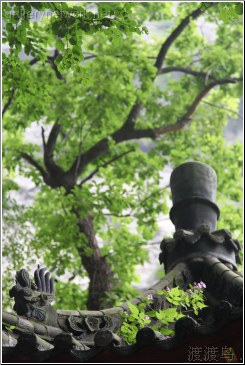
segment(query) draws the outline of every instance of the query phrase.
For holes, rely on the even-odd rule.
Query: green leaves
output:
[[[78,61],[82,61],[83,59],[82,50],[80,46],[73,46],[72,49],[65,49],[63,52],[63,54],[58,55],[55,60],[55,64],[58,66],[58,70],[62,73],[63,73],[63,71],[67,70],[74,66]]]
[[[6,29],[9,33],[13,33],[14,32],[14,28],[12,24],[11,23],[7,23],[5,27],[6,27]]]
[[[139,314],[139,312],[138,308],[134,305],[132,303],[128,302],[128,306],[130,310],[131,314],[132,317],[134,318],[138,318]]]
[[[66,24],[64,20],[58,20],[53,23],[52,24],[52,28],[54,35],[56,35],[61,38],[65,38],[65,37],[68,33],[68,29]]]
[[[130,314],[124,313],[126,312],[121,312],[121,315],[124,319],[123,323],[120,329],[120,333],[123,337],[127,344],[134,344],[136,341],[136,336],[139,328],[143,328],[151,322],[149,318],[146,314],[144,310],[145,306],[146,305],[142,303],[136,306],[129,302],[127,302],[130,312]]]
[[[242,2],[240,2],[236,4],[235,7],[235,11],[237,15],[242,15],[243,13],[243,6]]]
[[[9,326],[7,323],[3,322],[2,323],[7,331],[12,333],[13,331],[16,327],[17,326],[11,325],[13,326]]]
[[[234,20],[239,18],[243,13],[243,4],[241,3],[233,2],[235,3],[224,2],[226,3],[219,2],[218,6],[219,8],[220,13],[219,16],[222,20],[226,22],[230,21],[234,21]]]
[[[6,7],[4,14],[6,25],[4,29],[4,35],[12,50],[18,54],[22,50],[22,44],[27,55],[31,55],[41,60],[44,59],[44,49],[48,44],[52,48],[55,46],[59,51],[64,51],[62,64],[58,63],[60,71],[69,70],[81,62],[84,58],[81,47],[82,43],[82,38],[84,34],[94,34],[99,31],[105,33],[109,38],[113,45],[117,45],[123,40],[125,36],[130,36],[134,33],[140,34],[148,32],[145,26],[141,28],[140,24],[133,16],[131,8],[125,4],[121,4],[117,6],[111,5],[101,8],[99,4],[97,6],[97,11],[92,12],[86,9],[86,5],[69,6],[65,3],[56,3],[56,5],[49,3],[12,3],[12,17],[9,12],[9,7]],[[45,13],[39,22],[30,22],[30,18],[37,18],[37,12],[43,12],[47,9],[53,12],[53,16],[47,19]],[[16,23],[16,28],[12,25]]]
[[[63,50],[65,49],[65,45],[63,41],[61,39],[57,39],[55,44],[57,49],[59,50]],[[60,61],[61,60],[57,60],[56,58],[56,61],[57,65]]]
[[[170,308],[163,310],[156,313],[156,318],[160,320],[163,324],[167,325],[184,316],[185,315],[181,315],[183,314],[178,313],[176,308]]]
[[[208,306],[205,303],[205,298],[203,294],[203,289],[207,286],[202,282],[196,284],[195,282],[193,287],[191,284],[186,292],[178,287],[170,289],[158,291],[158,295],[163,295],[163,302],[166,298],[171,307],[160,310],[153,310],[147,311],[148,308],[154,306],[154,301],[143,297],[137,305],[128,302],[129,313],[122,312],[121,314],[124,319],[119,333],[123,336],[124,340],[129,344],[135,343],[138,329],[142,328],[147,325],[167,336],[174,336],[173,324],[179,319],[183,317],[190,312],[194,312],[195,315],[198,315],[198,311]]]
[[[188,308],[192,308],[194,310],[194,314],[198,316],[198,309],[202,309],[208,306],[205,303],[205,298],[203,294],[203,288],[207,286],[201,282],[201,285],[195,284],[194,288],[190,283],[189,287],[190,289],[186,291],[179,289],[179,287],[172,288],[171,290],[162,290],[157,293],[165,296],[168,302],[172,305],[177,306],[181,311]]]
[[[174,331],[168,328],[163,327],[163,328],[160,329],[160,333],[165,336],[171,336],[171,338],[174,334]]]
[[[206,73],[207,77],[197,77],[175,72],[158,75],[153,85],[156,70],[154,64],[159,50],[167,36],[177,25],[178,21],[199,5],[189,2],[177,4],[174,10],[172,2],[120,3],[94,3],[92,12],[90,3],[55,3],[55,8],[50,2],[16,3],[3,3],[3,17],[6,25],[3,30],[4,43],[10,47],[10,52],[3,55],[3,106],[11,101],[3,119],[4,141],[3,145],[6,222],[4,255],[10,264],[7,277],[21,265],[37,256],[52,270],[57,270],[57,274],[70,273],[81,268],[81,261],[76,248],[82,246],[87,254],[91,254],[86,237],[79,231],[72,207],[78,209],[80,216],[85,219],[89,211],[93,215],[95,231],[102,255],[114,271],[112,300],[119,301],[123,296],[127,299],[136,294],[131,283],[136,280],[135,268],[148,260],[151,241],[159,230],[164,228],[163,215],[169,212],[169,198],[168,179],[163,171],[189,160],[198,160],[208,163],[216,170],[218,177],[218,202],[222,213],[217,227],[231,229],[236,239],[242,237],[241,210],[241,185],[242,151],[240,142],[228,145],[223,136],[223,130],[229,118],[236,118],[242,91],[241,84],[214,88],[198,106],[191,122],[184,129],[153,140],[127,141],[118,144],[110,135],[121,128],[136,101],[144,102],[144,108],[135,122],[135,130],[155,128],[176,123],[185,113],[199,92],[214,78],[242,77],[242,27],[240,23],[241,3],[231,3],[221,2],[219,6],[214,6],[203,13],[203,21],[208,21],[213,31],[212,38],[193,21],[169,50],[165,60],[165,66],[183,66]],[[107,141],[108,151],[84,167],[71,194],[67,196],[64,189],[51,189],[46,186],[40,172],[20,158],[22,152],[30,153],[40,165],[44,167],[41,127],[45,129],[46,142],[51,126],[58,118],[61,125],[61,130],[54,153],[54,160],[64,171],[68,171],[78,155],[91,149],[103,138]],[[15,179],[20,175],[32,181],[37,192],[27,208],[11,200],[11,190],[18,188]],[[197,312],[203,304],[197,297],[178,293],[175,287],[167,297],[170,305],[189,308],[194,304]],[[66,289],[65,308],[85,305],[86,289],[81,305],[73,298],[82,294],[74,287],[71,293]],[[105,162],[133,148],[133,151],[103,168],[99,168]],[[37,12],[52,13],[52,17],[44,16],[40,19],[33,18],[30,22],[30,11],[34,16]],[[152,20],[160,21],[159,33],[152,32]],[[79,188],[78,184],[97,169],[97,173]],[[62,284],[58,293],[58,305],[62,308]],[[22,49],[29,58],[23,59],[18,56]],[[149,311],[150,318],[156,318],[154,311]],[[8,284],[6,278],[4,289],[6,294]],[[54,50],[58,50],[58,56],[54,59]],[[209,3],[201,3],[203,10]],[[138,318],[143,309],[138,307]],[[86,277],[86,272],[77,274]],[[164,326],[163,331],[172,331]]]
[[[134,344],[136,341],[136,337],[138,329],[137,328],[134,324],[133,326],[132,323],[128,323],[124,322],[120,329],[121,333],[123,336],[125,340],[128,344]]]

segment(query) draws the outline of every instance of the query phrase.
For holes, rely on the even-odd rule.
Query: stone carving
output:
[[[45,274],[46,268],[41,268],[38,266],[34,273],[34,282],[30,280],[28,272],[24,269],[16,272],[16,278],[15,276],[16,284],[10,289],[9,296],[14,298],[15,302],[13,309],[15,310],[17,314],[23,316],[39,321],[44,322],[49,325],[57,326],[57,315],[51,304],[54,299],[54,279],[50,277],[50,273],[46,272]]]
[[[33,283],[26,270],[22,269],[16,273],[16,285],[11,289],[10,294],[15,300],[15,309],[20,316],[7,313],[3,313],[3,320],[5,324],[15,326],[13,332],[8,333],[7,327],[4,326],[5,342],[9,343],[8,336],[17,336],[17,346],[4,348],[5,354],[11,353],[15,356],[28,353],[35,362],[46,362],[59,354],[72,356],[77,362],[84,362],[99,353],[104,348],[108,348],[116,354],[123,355],[129,355],[146,345],[150,344],[165,350],[170,350],[189,337],[207,335],[217,332],[233,319],[242,318],[242,307],[237,307],[227,299],[222,299],[226,294],[226,287],[228,292],[234,287],[234,283],[238,281],[236,288],[240,290],[240,277],[217,259],[208,257],[202,262],[207,269],[203,270],[202,277],[209,289],[209,293],[213,293],[213,284],[216,299],[220,299],[215,306],[208,307],[204,315],[206,321],[202,322],[202,318],[198,318],[198,322],[189,316],[179,319],[175,324],[175,336],[171,338],[162,335],[152,328],[147,327],[139,329],[135,345],[126,345],[122,338],[118,336],[117,332],[121,324],[120,311],[125,310],[124,306],[98,311],[58,311],[57,315],[51,305],[54,296],[53,279],[50,283],[50,276],[45,273],[45,268],[36,270]],[[181,263],[176,266],[166,277],[151,290],[154,309],[164,307],[164,302],[159,299],[157,291],[162,288],[179,285],[179,281],[184,282],[189,282],[188,275],[192,275],[185,263]],[[222,282],[221,299],[217,295],[217,281]],[[233,283],[230,289],[227,280],[223,284],[226,274]],[[35,321],[39,321],[37,327]]]
[[[68,326],[69,328],[75,335],[80,336],[87,332],[86,331],[84,328],[83,323],[83,319],[73,316],[69,316],[67,320]]]
[[[90,332],[98,331],[100,328],[101,319],[93,316],[91,316],[90,315],[86,317],[85,320],[84,320]]]
[[[74,334],[82,338],[84,334],[97,332],[98,331],[102,329],[115,330],[115,329],[118,325],[119,321],[117,317],[113,317],[106,315],[105,315],[98,317],[91,315],[88,314],[87,316],[83,318],[83,317],[74,316],[72,315],[67,318],[67,325],[69,330]]]
[[[112,329],[114,326],[115,328],[112,317],[105,315],[103,318],[104,324],[104,328],[108,329]]]

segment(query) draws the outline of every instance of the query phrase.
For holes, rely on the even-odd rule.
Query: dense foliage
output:
[[[241,238],[241,178],[242,156],[240,143],[228,145],[223,137],[223,128],[236,113],[242,92],[242,34],[242,3],[173,3],[169,2],[119,3],[3,2],[3,41],[9,45],[9,52],[3,53],[3,184],[4,238],[3,256],[7,263],[4,273],[3,290],[9,288],[9,279],[15,270],[41,261],[61,279],[57,286],[57,307],[71,309],[84,307],[87,302],[90,309],[110,305],[122,297],[127,298],[134,294],[131,284],[135,278],[134,267],[148,259],[146,244],[153,239],[158,229],[158,215],[168,213],[169,189],[164,189],[169,181],[163,181],[162,172],[170,163],[172,167],[188,160],[204,161],[214,167],[218,176],[218,201],[222,214],[218,225],[231,230],[236,238]],[[37,187],[34,202],[29,205],[22,205],[14,199],[13,191],[19,189],[15,176],[29,177]],[[28,139],[28,130],[40,130],[40,144]],[[89,290],[77,284],[76,279],[89,277]],[[157,35],[147,31],[156,20],[161,28]],[[206,30],[210,26],[213,30],[213,38],[208,39]]]
[[[158,296],[167,302],[169,307],[164,309],[154,310],[154,297],[150,294],[145,298],[141,298],[141,302],[136,305],[128,302],[129,311],[120,313],[124,319],[121,327],[119,333],[127,344],[132,344],[136,343],[136,337],[139,329],[148,326],[166,336],[172,336],[175,334],[173,324],[177,320],[190,314],[191,312],[196,317],[203,308],[208,307],[205,303],[204,289],[206,288],[206,284],[202,282],[198,283],[194,283],[194,286],[190,284],[188,290],[181,290],[178,286],[171,289],[167,287],[166,290],[162,290],[158,291]]]

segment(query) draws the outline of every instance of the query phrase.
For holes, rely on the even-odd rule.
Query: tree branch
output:
[[[152,78],[152,82],[160,72],[166,56],[168,51],[170,47],[178,37],[184,30],[188,25],[191,19],[195,19],[199,17],[202,13],[201,9],[199,7],[195,10],[189,15],[181,21],[181,22],[169,36],[162,45],[162,46],[159,52],[156,60],[154,64],[157,70],[156,75]],[[134,127],[134,123],[140,112],[143,105],[143,103],[138,101],[136,101],[136,102],[132,108],[124,124],[125,129],[131,128],[132,130]]]
[[[154,65],[155,66],[157,70],[156,74],[152,79],[152,81],[154,81],[156,77],[160,72],[168,51],[174,42],[182,33],[189,24],[191,20],[197,19],[204,12],[199,8],[195,10],[180,22],[180,23],[169,36],[162,45],[155,62]],[[143,105],[143,103],[137,101],[131,110],[127,119],[125,123],[125,127],[127,128],[131,126],[132,129],[134,125],[134,123],[140,112]],[[210,7],[216,4],[211,2],[209,7]]]
[[[37,58],[32,58],[34,59],[30,60],[29,65],[31,66],[39,62],[39,59]]]
[[[191,117],[199,104],[212,88],[216,86],[225,84],[234,83],[242,81],[242,78],[226,78],[222,79],[216,80],[205,86],[201,92],[199,93],[191,104],[187,109],[187,111],[176,123],[169,125],[165,125],[157,128],[132,130],[133,129],[128,129],[128,130],[123,127],[118,130],[109,136],[111,138],[117,143],[125,141],[134,139],[149,138],[154,139],[162,135],[181,130],[187,124],[191,121]],[[92,147],[81,155],[81,164],[79,168],[79,175],[85,166],[103,154],[107,152],[109,147],[107,137],[98,142]],[[73,167],[69,170],[71,171]]]
[[[131,213],[125,214],[108,213],[103,213],[104,216],[112,216],[120,218],[123,218],[132,217],[132,214]]]
[[[61,17],[64,17],[64,15],[63,11],[57,8],[54,2],[51,2],[51,3],[54,8],[59,14]],[[71,16],[69,17],[73,18],[75,17]]]
[[[137,208],[141,206],[147,201],[153,197],[151,196],[153,196],[160,193],[162,191],[168,188],[169,188],[170,185],[168,184],[169,185],[162,187],[164,188],[157,189],[157,190],[152,192],[139,202],[133,210],[133,211]]]
[[[84,60],[91,59],[97,57],[99,56],[97,54],[89,53],[84,53]],[[146,58],[151,59],[152,59],[156,60],[157,56],[146,56]],[[119,55],[115,55],[116,58],[122,58],[125,56]],[[136,58],[138,57],[137,55]]]
[[[11,104],[13,100],[15,92],[15,90],[13,89],[9,98],[7,102],[4,106],[2,112],[2,117],[3,117],[5,113]]]
[[[192,103],[188,108],[184,116],[180,118],[177,122],[171,125],[165,125],[157,128],[141,130],[137,130],[132,133],[132,138],[138,139],[143,138],[153,138],[153,139],[165,134],[178,131],[180,130],[187,124],[191,121],[191,117],[195,111],[197,107],[202,100],[208,93],[210,90],[216,86],[221,85],[242,81],[242,78],[227,78],[223,79],[216,80],[205,86],[203,90],[198,94]]]
[[[131,109],[125,122],[123,126],[123,129],[126,130],[133,130],[134,128],[135,122],[139,115],[143,105],[143,103],[139,101],[136,101],[136,102]]]
[[[167,53],[169,49],[174,42],[188,25],[192,19],[197,19],[204,12],[199,8],[197,8],[190,14],[180,22],[180,23],[175,29],[169,36],[163,44],[161,48],[155,63],[154,65],[157,69],[157,74],[159,73],[165,59]],[[210,3],[210,7],[211,6],[215,4]]]
[[[46,59],[45,63],[49,63],[51,67],[54,71],[56,75],[57,78],[66,82],[65,78],[59,71],[56,64],[54,62],[57,56],[59,55],[59,52],[56,48],[54,51],[54,55],[52,56],[47,56],[47,61]],[[32,58],[34,59],[30,60],[29,65],[32,66],[39,62],[39,59],[37,58]]]
[[[111,159],[100,166],[93,171],[85,178],[80,182],[78,186],[81,187],[85,182],[89,180],[98,172],[100,168],[104,168],[108,166],[110,164],[114,162],[124,156],[133,151],[135,150],[133,148],[117,156],[115,156]]]
[[[134,130],[135,122],[141,111],[143,103],[137,100],[131,109],[126,120],[120,129],[114,132],[110,137],[117,143],[135,138],[141,133],[139,131],[135,132]],[[160,70],[164,61],[169,48],[178,37],[184,30],[188,25],[191,19],[195,19],[199,17],[203,12],[198,8],[180,22],[179,26],[172,32],[163,44],[159,52],[155,64],[156,69],[157,67],[157,72],[154,78],[152,78],[152,83]],[[78,176],[87,164],[100,156],[108,150],[108,142],[106,137],[98,142],[92,147],[81,155],[76,158],[68,172],[75,174],[76,170]],[[210,3],[210,7],[214,5],[214,3]],[[154,134],[151,134],[151,138],[154,138]]]
[[[118,143],[128,140],[146,138],[151,138],[153,139],[161,135],[182,129],[191,120],[191,116],[195,111],[198,105],[211,89],[217,85],[237,82],[236,79],[227,78],[229,79],[225,79],[217,80],[206,86],[197,96],[189,107],[185,115],[175,123],[171,125],[167,125],[157,128],[141,130],[132,130],[128,132],[121,128],[110,136]],[[51,130],[45,150],[44,157],[45,165],[52,173],[54,168],[58,168],[61,173],[61,168],[55,165],[53,158],[53,154],[60,129],[61,128],[57,120]],[[84,153],[79,156],[83,162],[82,168],[94,160],[99,156],[108,151],[108,141],[105,137]],[[82,185],[96,174],[101,167],[105,167],[133,150],[130,150],[118,156],[114,157],[96,169],[79,184]],[[24,153],[21,155],[31,164],[39,170],[43,177],[47,178],[47,172],[30,156]],[[67,173],[68,175],[72,173],[71,168]]]
[[[62,126],[58,123],[58,119],[57,119],[52,128],[49,135],[47,143],[45,144],[44,155],[44,160],[46,168],[50,171],[54,171],[52,170],[56,167],[58,167],[55,163],[53,159],[53,156],[57,140],[61,127]]]
[[[180,72],[191,75],[204,78],[208,78],[214,80],[215,78],[207,73],[205,72],[193,70],[192,69],[179,66],[169,66],[171,67],[166,67],[161,69],[158,74],[159,75],[174,72]]]
[[[97,57],[97,54],[96,54],[86,53],[88,54],[84,54],[84,60],[92,59],[93,58]]]
[[[133,214],[137,208],[138,208],[143,204],[150,199],[155,195],[158,194],[164,190],[170,187],[168,185],[164,187],[152,192],[139,202],[135,207],[131,209],[129,213],[123,214],[118,214],[111,212],[113,213],[103,213],[103,215],[108,216],[113,216],[121,218],[133,217],[137,217],[134,215]],[[167,219],[169,219],[168,217]]]
[[[191,117],[195,111],[197,107],[202,100],[208,93],[210,90],[216,86],[221,85],[232,83],[235,83],[239,81],[242,81],[242,78],[224,78],[226,79],[222,79],[216,80],[205,86],[202,91],[198,94],[192,103],[188,108],[186,113],[175,123],[171,125],[166,125],[153,129],[140,130],[136,131],[136,135],[138,133],[140,138],[145,138],[149,137],[152,138],[156,138],[160,136],[171,132],[175,132],[181,130],[187,124],[191,121]]]
[[[46,145],[47,153],[49,156],[53,156],[54,151],[57,140],[61,127],[61,126],[58,121],[60,119],[57,119],[53,126],[49,135],[49,137]]]
[[[59,53],[57,49],[55,49],[54,54],[53,56],[49,56],[47,57],[47,61],[51,66],[51,67],[54,71],[56,75],[56,76],[58,79],[63,81],[66,82],[65,78],[59,71],[57,67],[57,66],[54,61],[55,61],[56,57],[60,54]]]
[[[41,127],[42,140],[43,144],[44,154],[46,150],[45,132],[45,131],[43,127]]]
[[[25,159],[25,160],[39,171],[44,179],[46,179],[48,174],[47,173],[45,169],[35,160],[34,161],[33,157],[26,153],[22,152],[21,155],[22,158]]]
[[[240,118],[244,117],[238,112],[232,109],[226,108],[226,107],[222,105],[218,105],[202,100],[202,103],[204,103],[208,105],[219,109],[224,110],[237,115]]]

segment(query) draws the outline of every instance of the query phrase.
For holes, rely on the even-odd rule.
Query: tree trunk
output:
[[[97,310],[102,308],[111,307],[113,304],[111,300],[106,298],[106,293],[110,293],[112,291],[113,285],[112,281],[113,273],[110,268],[104,257],[102,256],[95,236],[93,224],[93,217],[89,213],[87,218],[83,219],[76,214],[78,219],[78,223],[80,231],[86,236],[87,240],[87,245],[78,249],[81,259],[82,263],[88,274],[90,281],[88,291],[88,295],[87,308],[91,310]],[[91,254],[86,252],[87,247],[91,248]]]

